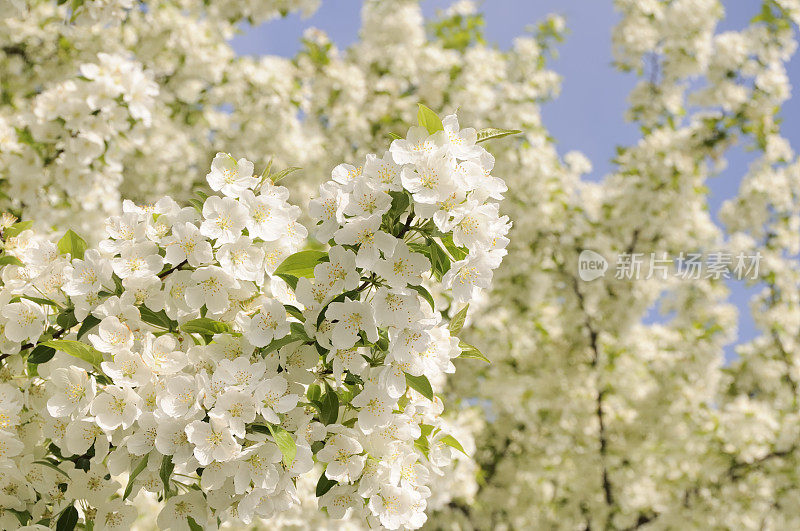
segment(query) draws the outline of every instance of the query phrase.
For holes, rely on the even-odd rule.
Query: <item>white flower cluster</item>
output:
[[[141,490],[158,494],[165,500],[156,523],[169,529],[216,529],[220,522],[250,522],[279,515],[299,502],[295,482],[318,464],[323,467],[314,492],[331,518],[356,518],[391,529],[420,527],[425,521],[430,481],[464,449],[441,416],[443,375],[455,371],[452,359],[475,349],[454,337],[464,325],[468,304],[445,323],[424,283],[452,291],[453,309],[470,300],[489,283],[504,254],[510,223],[496,212],[504,183],[490,174],[494,159],[478,144],[475,129],[460,129],[455,115],[442,120],[421,105],[419,124],[380,158],[371,154],[363,166],[338,165],[311,207],[320,241],[331,239],[329,251],[301,250],[308,232],[297,221],[301,209],[287,203],[288,189],[274,184],[270,174],[254,176],[252,163],[221,153],[215,157],[206,182],[216,193],[183,208],[168,196],[145,208],[126,201],[123,214],[106,220],[106,237],[93,249],[71,230],[57,244],[34,234],[27,223],[4,216],[0,333],[3,382],[0,386],[0,525],[5,529],[43,523],[68,528],[80,520],[96,529],[128,529],[137,514],[130,501]]]
[[[6,193],[19,204],[24,204],[33,211],[46,210],[55,197],[80,205],[83,210],[96,212],[95,216],[84,221],[97,223],[103,214],[116,212],[120,203],[119,186],[122,181],[122,157],[124,146],[140,135],[140,129],[148,127],[158,88],[151,76],[143,72],[140,64],[120,55],[98,53],[95,62],[80,64],[78,77],[67,79],[44,90],[33,99],[31,106],[13,122],[0,117],[0,137],[8,140],[1,147],[7,181]]]
[[[297,120],[291,101],[298,93],[274,82],[277,77],[291,81],[291,63],[285,59],[263,62],[236,56],[228,42],[241,22],[259,23],[298,10],[309,13],[315,9],[319,0],[171,0],[144,4],[130,0],[33,0],[0,2],[0,69],[3,73],[0,107],[0,180],[2,209],[36,221],[37,229],[74,228],[94,243],[102,237],[102,219],[120,213],[122,198],[151,201],[172,193],[179,199],[218,150],[228,149],[255,154],[274,153],[278,165],[290,160],[304,164],[296,139]],[[262,134],[250,145],[254,130],[241,126],[244,117],[257,114],[260,124],[270,123],[269,140]]]
[[[258,162],[268,152],[277,168],[292,164],[304,168],[292,191],[298,199],[317,187],[320,176],[341,160],[356,160],[380,149],[389,132],[398,132],[414,117],[418,100],[436,108],[463,109],[462,118],[477,126],[503,125],[510,115],[540,128],[537,102],[556,86],[557,75],[538,66],[540,51],[533,37],[521,35],[507,52],[479,43],[460,49],[455,47],[460,35],[449,31],[426,38],[426,21],[417,0],[371,0],[363,2],[361,37],[352,47],[340,50],[319,31],[306,33],[303,49],[295,58],[236,55],[230,41],[240,26],[299,10],[307,14],[316,4],[315,0],[168,0],[147,3],[146,10],[130,0],[91,0],[59,3],[48,0],[24,2],[4,2],[0,7],[0,59],[4,96],[0,103],[0,142],[0,193],[0,207],[22,217],[36,219],[38,229],[73,228],[93,243],[102,237],[102,219],[121,212],[121,198],[150,203],[167,194],[184,201],[195,179],[218,151],[229,151]],[[150,126],[140,120],[114,138],[105,155],[72,173],[62,172],[48,153],[56,151],[46,138],[33,136],[21,155],[12,147],[21,142],[16,133],[26,130],[36,95],[77,79],[85,62],[97,62],[99,52],[134,63],[159,89],[149,108]],[[36,200],[21,200],[16,188],[26,186]],[[25,171],[9,171],[23,162]]]
[[[208,0],[200,3],[189,0],[171,0],[169,3],[191,15],[208,15],[231,24],[243,20],[256,24],[300,10],[305,17],[311,14],[319,7],[320,0]],[[73,0],[69,2],[72,8],[72,19],[80,25],[98,24],[108,26],[124,22],[129,13],[134,7],[134,0]]]

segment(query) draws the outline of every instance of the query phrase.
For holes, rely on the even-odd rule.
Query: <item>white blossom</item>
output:
[[[213,159],[211,167],[211,171],[207,176],[207,180],[213,191],[220,191],[226,196],[235,198],[241,196],[244,191],[251,188],[257,184],[258,180],[253,174],[253,163],[244,159],[235,160],[230,154],[222,153],[218,153]]]

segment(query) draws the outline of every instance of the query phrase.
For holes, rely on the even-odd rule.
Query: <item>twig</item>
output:
[[[184,265],[188,263],[187,259],[183,261],[171,268],[159,274],[158,277],[163,280],[166,277]]]

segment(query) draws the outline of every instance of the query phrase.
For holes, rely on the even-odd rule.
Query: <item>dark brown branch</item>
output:
[[[159,274],[158,277],[163,280],[165,278],[175,271],[179,269],[184,265],[188,263],[187,259],[183,261],[171,268]]]
[[[398,235],[398,238],[402,239],[403,237],[408,231],[410,227],[412,221],[414,217],[414,213],[413,210],[412,210],[406,219],[405,223],[403,227]]]

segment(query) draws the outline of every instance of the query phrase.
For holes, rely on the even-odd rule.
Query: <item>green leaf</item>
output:
[[[80,8],[84,5],[85,1],[86,0],[72,0],[72,15],[70,21],[70,22],[74,22],[77,16],[80,12]]]
[[[6,238],[15,237],[25,230],[31,228],[33,224],[32,219],[27,221],[21,221],[14,224],[9,227],[4,231],[3,236]]]
[[[280,273],[275,275],[285,281],[292,289],[292,290],[296,290],[298,281],[298,277],[292,275],[284,274]]]
[[[316,497],[320,497],[327,493],[332,487],[339,483],[330,479],[326,476],[324,470],[320,477],[316,486],[315,493]]]
[[[414,444],[427,458],[429,453],[429,442],[428,438],[435,428],[431,425],[425,424],[420,424],[420,436],[414,442]]]
[[[265,168],[260,175],[261,179],[262,177],[270,175],[271,169],[273,163],[273,159],[271,157]]]
[[[40,344],[35,347],[31,352],[27,359],[28,363],[37,364],[44,363],[52,359],[55,353],[55,349],[44,344]]]
[[[288,314],[296,318],[301,321],[305,321],[305,317],[301,310],[294,306],[290,305],[284,305],[287,313]]]
[[[314,267],[319,263],[327,260],[328,254],[325,252],[313,250],[305,250],[293,254],[288,257],[279,265],[275,271],[274,275],[286,274],[298,277],[304,277],[313,278],[314,274]]]
[[[56,524],[56,531],[71,531],[75,529],[78,522],[79,517],[77,509],[71,505],[62,512]]]
[[[426,106],[420,103],[417,116],[419,125],[427,129],[427,130],[430,135],[443,130],[443,125],[441,120],[436,113]]]
[[[35,149],[37,148],[37,143],[33,137],[31,131],[26,127],[22,128],[14,127],[17,134],[18,141],[22,143],[30,146]]]
[[[450,253],[454,260],[459,261],[463,259],[467,256],[468,252],[467,248],[460,247],[455,245],[452,238],[452,233],[448,233],[440,237],[444,245],[446,250]]]
[[[228,324],[204,317],[199,318],[188,321],[179,327],[180,329],[188,333],[197,333],[203,335],[211,335],[223,333],[228,333],[232,331],[231,327]]]
[[[190,531],[204,531],[204,528],[198,524],[196,522],[192,517],[187,517],[187,522],[190,529]]]
[[[146,468],[148,460],[149,454],[143,457],[139,462],[135,468],[131,473],[123,495],[123,500],[127,499],[130,494],[131,494],[134,483],[134,481],[139,474]]]
[[[394,140],[397,139],[402,139],[403,137],[393,132],[389,132],[388,134],[390,138]]]
[[[403,394],[398,400],[398,410],[402,412],[403,412],[405,408],[408,404],[409,400],[406,394]]]
[[[345,375],[344,382],[348,385],[363,385],[364,383],[363,379],[359,376],[355,374],[348,371]]]
[[[175,330],[178,325],[177,321],[170,319],[164,310],[157,312],[155,312],[143,305],[139,307],[139,309],[142,320],[154,326],[168,330]]]
[[[430,382],[425,375],[415,376],[405,373],[406,382],[408,386],[417,391],[425,397],[432,401],[434,397],[433,391]]]
[[[11,513],[16,517],[19,522],[21,526],[26,526],[30,522],[32,517],[29,511],[26,510],[24,511],[15,510],[15,509],[6,508],[5,510]]]
[[[64,255],[69,254],[74,259],[83,259],[85,251],[87,248],[87,242],[69,228],[65,234],[58,242],[57,247],[60,254]]]
[[[273,183],[276,183],[290,174],[294,172],[303,169],[299,167],[289,167],[283,170],[282,170],[273,176],[270,177]]]
[[[250,424],[249,427],[253,431],[259,433],[266,434],[270,434],[269,428],[266,425],[258,424],[253,423],[255,424]]]
[[[477,134],[477,142],[481,142],[493,139],[500,138],[511,135],[522,133],[522,131],[518,130],[513,130],[493,128],[488,128],[480,130]]]
[[[43,465],[48,467],[54,470],[71,480],[70,476],[64,471],[54,464],[48,461],[44,460],[36,460],[38,461],[34,461],[34,463]]]
[[[68,340],[50,340],[41,344],[64,352],[72,356],[83,360],[89,363],[99,369],[100,364],[103,360],[103,355],[91,346],[78,341]]]
[[[393,222],[399,218],[406,210],[410,204],[410,197],[408,193],[404,191],[390,191],[389,194],[392,199],[390,208],[386,215],[386,219]]]
[[[379,339],[375,344],[374,342],[373,350],[376,349],[381,352],[388,352],[389,343],[388,333],[384,330],[379,329],[378,334],[379,332]],[[362,381],[358,383],[363,383]]]
[[[119,295],[121,296],[125,290],[123,285],[122,284],[122,279],[114,273],[112,275],[112,280],[114,281],[115,285],[115,294]]]
[[[461,452],[465,455],[469,457],[465,451],[460,443],[451,435],[445,435],[438,440],[443,443]]]
[[[293,333],[288,335],[282,338],[274,340],[261,351],[262,356],[281,348],[287,345],[295,342],[302,341],[302,338],[297,337]]]
[[[462,330],[469,308],[469,304],[467,304],[453,316],[448,326],[451,336],[456,336]]]
[[[200,213],[202,213],[204,202],[198,199],[194,198],[190,198],[188,201],[190,205],[191,205]]]
[[[306,396],[309,400],[314,401],[318,401],[321,396],[321,389],[319,385],[315,384],[310,384],[306,392]]]
[[[458,358],[474,359],[478,359],[486,362],[487,364],[492,362],[482,354],[478,348],[462,341],[458,344],[462,351]]]
[[[77,325],[78,321],[74,314],[74,309],[71,308],[60,312],[56,319],[57,324],[63,329],[68,330]],[[59,308],[61,307],[54,302],[50,301],[54,306]]]
[[[427,458],[429,454],[429,443],[426,435],[423,434],[418,438],[414,442],[414,446],[418,448],[423,454]]]
[[[302,323],[292,322],[290,325],[290,334],[299,339],[303,341],[311,341]]]
[[[421,286],[408,285],[408,287],[414,290],[418,293],[429,303],[431,309],[435,311],[435,305],[434,300],[432,296],[428,290]]]
[[[427,247],[428,253],[431,261],[432,271],[437,280],[441,280],[442,276],[450,269],[451,263],[449,256],[445,252],[433,239],[429,239]]]
[[[267,424],[271,434],[280,450],[283,456],[283,462],[288,468],[292,464],[295,458],[297,450],[295,442],[289,433],[280,426],[277,425]]]
[[[427,424],[422,424],[418,425],[420,426],[421,436],[426,438],[433,432],[434,428],[434,426]]]
[[[322,423],[328,425],[335,423],[338,417],[339,403],[338,395],[336,393],[327,382],[325,383],[326,391],[322,398],[321,405],[322,409],[320,414]]]
[[[90,314],[87,315],[78,331],[77,336],[78,341],[87,333],[101,322],[101,320],[94,316]]]
[[[13,265],[17,266],[24,267],[24,263],[16,257],[9,255],[5,255],[0,257],[0,266],[9,265]]]
[[[291,323],[290,327],[291,333],[279,339],[275,339],[269,344],[267,346],[260,350],[261,355],[264,356],[269,353],[274,351],[294,342],[305,341],[309,340],[304,328],[300,323]]]
[[[164,488],[164,495],[165,499],[171,497],[172,491],[170,488],[170,480],[172,473],[174,469],[174,464],[172,461],[172,456],[168,455],[164,455],[161,463],[159,475],[162,481]]]
[[[41,305],[48,305],[55,308],[60,308],[60,305],[53,301],[49,299],[42,298],[25,295],[21,295],[13,298],[9,302],[17,302],[21,299],[26,299]]]

